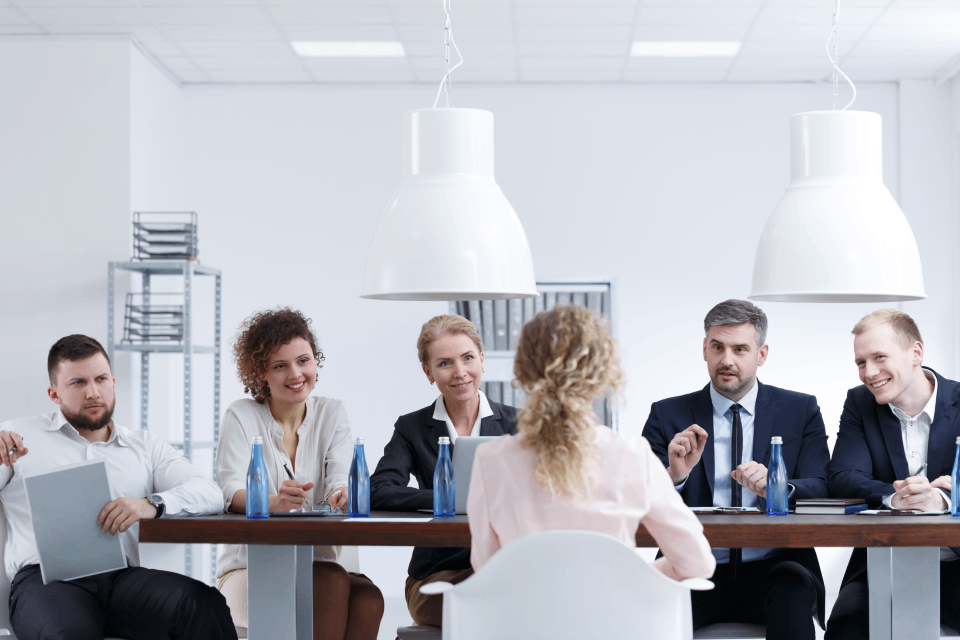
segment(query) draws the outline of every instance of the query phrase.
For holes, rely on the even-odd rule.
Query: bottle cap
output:
[[[356,437],[355,440],[355,444],[363,445],[364,443],[364,439],[361,437]]]
[[[774,445],[782,445],[782,437],[776,436],[775,436],[771,438],[771,444]]]
[[[263,444],[263,440],[262,436],[254,436],[252,439],[252,444],[255,445],[259,444],[261,445]]]
[[[448,437],[439,437],[439,444],[441,445],[446,444],[450,445],[450,438]]]
[[[957,442],[958,445],[960,445],[960,437],[958,437],[956,442]]]

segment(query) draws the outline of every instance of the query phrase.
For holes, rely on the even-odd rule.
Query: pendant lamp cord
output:
[[[849,102],[842,110],[847,110],[855,101],[857,94],[856,88],[852,80],[839,68],[837,51],[838,45],[838,34],[837,30],[839,19],[840,5],[840,0],[834,0],[833,5],[833,28],[826,44],[826,52],[831,62],[833,69],[832,75],[833,87],[833,110],[837,109],[839,78],[842,75],[845,80],[849,83],[853,92],[853,95]]]
[[[450,16],[450,6],[451,0],[443,0],[443,6],[445,14],[444,46],[445,48],[445,74],[440,84],[433,108],[437,107],[441,94],[445,92],[445,106],[449,108],[449,97],[451,86],[451,73],[463,64],[464,60],[462,54],[456,44],[452,34]],[[451,67],[450,58],[451,45],[460,61]]]

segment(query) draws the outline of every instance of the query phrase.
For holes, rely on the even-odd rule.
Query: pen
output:
[[[289,478],[291,480],[295,481],[294,475],[288,465],[284,463],[283,467]],[[306,500],[304,497],[304,502],[301,507],[301,511],[307,511],[306,506]]]
[[[12,449],[8,452],[8,455],[12,455],[14,452],[18,451],[18,446],[15,444]],[[21,441],[23,441],[23,438],[21,438]]]

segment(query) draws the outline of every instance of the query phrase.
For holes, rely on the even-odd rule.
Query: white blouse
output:
[[[307,492],[307,500],[312,504],[320,502],[335,488],[346,485],[353,454],[353,439],[349,419],[341,400],[312,396],[306,400],[306,415],[298,431],[299,440],[293,465],[282,443],[283,431],[272,415],[268,403],[260,404],[249,398],[236,401],[229,406],[222,422],[216,458],[217,482],[223,493],[224,509],[228,510],[235,494],[246,487],[246,477],[252,450],[252,437],[263,437],[263,453],[269,481],[269,494],[274,496],[287,476],[283,464],[289,464],[296,480],[302,483],[315,482],[314,488]],[[234,569],[247,568],[247,545],[225,544],[218,561],[217,578]],[[314,559],[336,561],[340,548],[315,545]]]

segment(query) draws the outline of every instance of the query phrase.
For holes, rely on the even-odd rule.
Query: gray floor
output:
[[[412,621],[406,606],[404,597],[387,597],[385,600],[385,608],[384,615],[382,619],[378,636],[378,640],[395,640],[397,627],[411,625]]]

